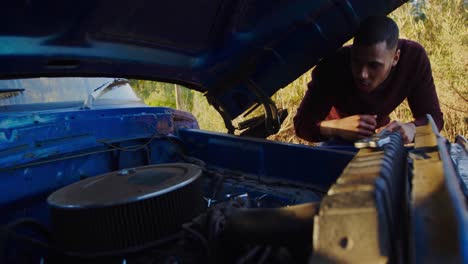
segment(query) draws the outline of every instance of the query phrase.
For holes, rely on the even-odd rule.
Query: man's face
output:
[[[400,50],[392,49],[387,49],[386,41],[383,41],[369,46],[361,45],[353,45],[351,53],[351,68],[355,84],[358,89],[364,92],[371,92],[383,82],[388,76],[391,70],[391,68],[397,64],[399,58]]]

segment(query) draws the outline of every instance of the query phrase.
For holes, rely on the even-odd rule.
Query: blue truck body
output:
[[[236,129],[231,121],[250,109],[262,106],[265,112],[265,128],[271,135],[279,130],[277,110],[270,97],[316,64],[319,60],[337,49],[352,37],[360,21],[371,15],[386,15],[405,2],[400,0],[240,1],[119,1],[47,1],[4,2],[5,10],[0,18],[0,78],[7,80],[42,77],[113,77],[165,81],[182,85],[204,93],[209,101],[220,113],[230,134],[202,131],[192,114],[164,107],[150,107],[140,102],[86,105],[81,97],[77,102],[10,103],[0,106],[0,239],[0,263],[73,263],[71,257],[64,262],[54,258],[59,245],[45,244],[46,239],[37,233],[31,234],[24,230],[28,238],[11,236],[12,223],[19,221],[40,230],[53,228],[51,209],[47,201],[50,194],[66,186],[108,173],[118,172],[122,175],[142,166],[175,163],[191,163],[203,168],[203,172],[220,178],[222,183],[202,181],[206,210],[215,204],[244,202],[257,209],[287,208],[309,203],[314,206],[319,203],[355,156],[356,150],[352,148],[311,147],[233,135]],[[454,209],[456,235],[458,255],[453,258],[465,263],[468,259],[468,218],[466,199],[460,191],[459,174],[445,149],[439,148],[447,176],[445,180],[450,193],[450,204]],[[430,250],[419,237],[424,237],[429,231],[415,227],[405,239],[407,248],[395,252],[404,263],[424,258]],[[172,263],[195,263],[204,258],[199,248],[179,249],[170,256],[159,253],[157,262]],[[239,261],[249,263],[248,256],[255,255],[258,262],[268,259],[282,260],[281,249],[268,246],[254,246]],[[277,263],[308,262],[303,243],[289,248],[293,257]],[[186,235],[210,250],[214,245],[183,224]],[[120,253],[110,263],[146,263],[141,260],[130,261],[131,257]],[[0,103],[3,94],[19,94],[26,89],[16,87],[0,87]],[[237,258],[237,249],[233,246],[228,253],[218,248],[228,262]],[[85,260],[78,258],[77,263],[108,263],[104,259],[90,257]],[[411,176],[411,162],[405,164],[401,177]],[[253,244],[249,235],[239,248]],[[90,97],[96,87],[89,85],[86,90]],[[277,211],[254,211],[277,216]],[[351,242],[343,238],[340,245],[344,248]],[[280,233],[283,224],[270,229]],[[312,234],[306,233],[308,243],[312,243]],[[409,217],[410,212],[404,211],[401,218]],[[63,85],[62,90],[73,89]]]

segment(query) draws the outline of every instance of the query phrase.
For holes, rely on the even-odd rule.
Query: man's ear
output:
[[[393,57],[392,63],[392,67],[396,66],[399,60],[400,56],[400,49],[397,49]]]

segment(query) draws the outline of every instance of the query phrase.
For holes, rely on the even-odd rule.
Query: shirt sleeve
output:
[[[312,80],[308,84],[308,89],[300,105],[294,118],[294,123],[295,131],[297,136],[308,141],[315,142],[326,140],[326,138],[321,135],[319,126],[321,121],[325,120],[332,106],[332,104],[327,87],[325,87],[323,78],[320,74],[321,69],[317,66],[312,72]]]
[[[427,122],[426,114],[430,114],[434,120],[440,132],[443,127],[444,122],[443,118],[443,114],[441,111],[432,74],[430,62],[428,57],[423,47],[421,45],[419,51],[417,54],[419,58],[414,60],[419,64],[415,73],[416,77],[411,85],[411,90],[408,97],[409,106],[413,114],[415,126],[425,125]]]

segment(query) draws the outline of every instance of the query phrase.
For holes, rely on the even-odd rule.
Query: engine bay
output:
[[[19,255],[24,263],[210,263],[279,263],[306,262],[311,250],[313,217],[316,213],[317,203],[326,192],[322,188],[283,180],[265,179],[233,171],[202,167],[203,161],[191,158],[197,165],[189,163],[172,163],[131,168],[82,180],[58,190],[48,197],[52,226],[49,228],[31,219],[19,219],[8,226],[9,247],[20,251],[11,253],[16,262]],[[156,204],[148,204],[149,200],[158,198]],[[130,206],[144,206],[136,209]]]
[[[444,159],[449,156],[443,151],[444,142],[435,144],[437,137],[424,141],[432,135],[430,125],[418,129],[416,145],[408,154],[399,133],[391,133],[386,144],[381,147],[360,149],[357,153],[337,149],[315,148],[251,139],[245,139],[195,130],[180,130],[177,138],[165,137],[128,141],[118,146],[114,143],[105,146],[110,150],[38,161],[32,166],[18,165],[2,176],[5,183],[9,179],[15,180],[16,186],[43,188],[37,196],[32,188],[25,195],[20,188],[9,190],[4,184],[0,187],[22,197],[1,207],[0,256],[1,263],[82,263],[86,264],[109,263],[331,263],[351,262],[356,263],[411,263],[412,250],[420,250],[412,239],[422,243],[430,243],[415,226],[429,230],[423,233],[435,237],[443,237],[447,231],[454,237],[459,227],[453,219],[452,206],[437,206],[440,213],[430,215],[434,222],[421,222],[434,207],[429,201],[449,203],[450,185],[440,189],[445,177],[453,177],[453,182],[457,183],[456,175],[443,175],[442,165],[451,164]],[[459,252],[454,239],[449,249],[430,244],[436,250],[434,254],[441,257],[447,249],[455,261]],[[437,224],[451,220],[454,228],[438,232]],[[61,171],[50,173],[52,164],[54,169],[69,168],[66,182]],[[102,171],[90,176],[76,178],[76,172],[82,174],[90,170]],[[3,203],[14,198],[3,193]],[[40,174],[44,167],[50,174]],[[424,257],[423,250],[416,257]]]
[[[44,113],[34,115],[24,114],[24,121],[13,123],[11,135],[24,135],[8,142],[0,153],[0,262],[5,263],[228,263],[270,262],[275,263],[306,262],[311,250],[312,224],[315,207],[355,154],[348,151],[311,147],[229,135],[199,130],[193,117],[176,110],[165,108],[143,107],[145,108],[97,109],[85,112],[67,111]],[[151,166],[170,166],[195,167],[197,178],[188,197],[173,196],[173,192],[191,180],[172,170],[152,173]],[[126,207],[127,201],[143,201],[159,193],[163,207],[150,200],[152,208]],[[69,194],[53,195],[77,187],[73,196]],[[299,241],[289,239],[299,233]],[[121,181],[102,180],[108,177]]]

